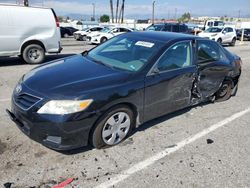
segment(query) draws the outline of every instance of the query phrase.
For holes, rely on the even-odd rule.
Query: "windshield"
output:
[[[161,31],[163,29],[164,25],[158,25],[160,24],[156,25],[152,25],[147,28],[146,31]]]
[[[221,28],[217,28],[213,27],[215,28],[209,28],[205,31],[207,32],[212,33],[218,33],[222,31],[222,29]]]
[[[111,29],[112,28],[108,28],[106,27],[102,29],[101,32],[103,32],[108,33]]]
[[[215,21],[214,24],[214,26],[224,26],[224,23],[221,21]]]
[[[89,28],[86,28],[82,29],[82,31],[86,31],[90,29]]]
[[[160,41],[151,41],[153,40],[133,36],[124,35],[115,37],[90,51],[85,58],[89,58],[91,60],[104,65],[110,67],[118,69],[125,71],[136,72],[140,70],[143,66],[147,64],[151,57],[152,57],[163,47],[164,43]]]

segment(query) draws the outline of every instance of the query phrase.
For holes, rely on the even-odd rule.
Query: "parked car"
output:
[[[129,32],[113,38],[91,50],[83,52],[82,55],[75,55],[64,59],[56,60],[38,67],[25,74],[14,89],[12,100],[12,110],[7,112],[20,129],[31,138],[48,147],[58,150],[67,150],[84,146],[90,143],[97,148],[116,145],[124,140],[130,133],[132,129],[154,118],[191,106],[207,101],[223,101],[236,94],[241,71],[241,59],[228,51],[216,42],[191,35],[187,35],[165,32]]]
[[[73,33],[78,31],[78,30],[72,27],[60,27],[61,36],[64,38],[68,38],[69,36],[73,36]]]
[[[216,41],[221,44],[228,44],[232,46],[234,46],[236,42],[237,37],[236,32],[236,30],[234,28],[230,27],[221,28],[217,27],[212,27],[198,34],[198,36],[209,39]]]
[[[100,26],[94,26],[96,27],[86,28],[85,29],[75,32],[74,33],[74,38],[77,40],[85,40],[83,41],[87,40],[87,35],[91,33],[96,33],[102,30],[104,27]]]
[[[87,38],[88,39],[90,43],[95,44],[99,44],[105,42],[109,39],[115,36],[128,32],[132,32],[133,30],[129,28],[125,27],[118,27],[120,26],[116,27],[105,28],[99,32],[93,35],[91,35],[93,37],[90,37],[90,35],[88,35]]]
[[[13,5],[0,4],[0,23],[1,27],[0,32],[0,56],[13,56],[17,55],[21,57],[24,61],[31,64],[35,64],[43,62],[45,58],[45,53],[60,53],[62,49],[61,47],[60,38],[61,38],[60,33],[59,22],[53,9],[45,8],[25,7],[21,6]]]
[[[190,34],[191,32],[188,28],[188,26],[184,24],[174,23],[164,23],[162,24],[154,24],[150,25],[147,29],[146,27],[146,31],[163,31],[170,32],[183,33]]]
[[[244,28],[244,33],[243,40],[250,40],[250,28],[246,28],[245,30]],[[242,34],[242,29],[240,29],[236,31],[237,33],[237,39],[240,40],[241,40]]]

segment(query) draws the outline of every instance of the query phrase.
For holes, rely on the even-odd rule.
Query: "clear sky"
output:
[[[240,14],[244,16],[250,16],[250,0],[156,0],[155,8],[156,16],[160,18],[170,16],[175,14],[175,8],[177,11],[177,16],[185,12],[189,12],[193,15],[223,16],[223,15],[238,17],[240,9]],[[92,3],[95,3],[96,7],[96,14],[110,14],[109,4],[109,0],[30,0],[30,4],[37,5],[42,5],[42,1],[45,6],[53,7],[59,14],[61,13],[65,14],[69,13],[84,14],[92,14]],[[150,15],[152,10],[152,0],[125,0],[125,15],[129,16],[130,15]],[[16,0],[0,0],[0,2],[16,2]],[[114,4],[116,3],[116,0],[113,0]]]

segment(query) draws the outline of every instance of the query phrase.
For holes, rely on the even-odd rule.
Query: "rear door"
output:
[[[213,95],[219,88],[225,78],[230,70],[232,70],[230,63],[223,51],[221,46],[215,42],[213,41],[208,40],[204,40],[200,39],[202,40],[197,40],[197,61],[196,61],[198,69],[198,89],[203,99]]]
[[[176,43],[166,50],[153,67],[145,79],[145,94],[144,113],[145,121],[149,120],[185,107],[190,105],[192,85],[197,71],[196,67],[193,63],[192,48],[192,42],[188,40]]]

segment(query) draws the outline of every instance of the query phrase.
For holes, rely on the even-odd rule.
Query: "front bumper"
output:
[[[22,132],[33,140],[38,142],[45,146],[55,150],[69,150],[77,148],[88,145],[89,134],[92,127],[97,119],[97,116],[94,114],[88,113],[90,114],[81,115],[73,117],[62,118],[62,116],[45,115],[39,114],[32,112],[25,111],[19,108],[16,104],[12,102],[12,111],[6,110],[9,115],[11,119],[18,127]]]

